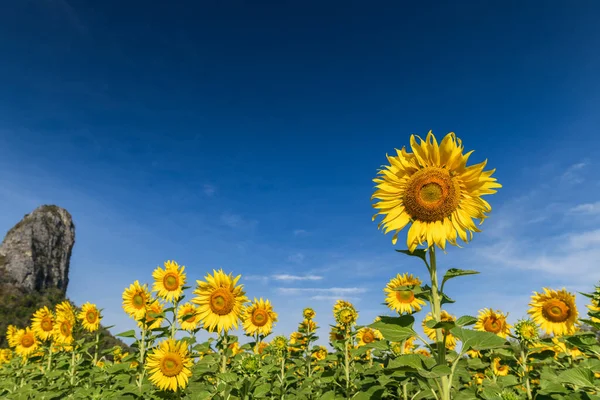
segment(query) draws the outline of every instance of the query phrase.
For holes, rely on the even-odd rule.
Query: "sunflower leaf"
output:
[[[135,330],[130,330],[114,335],[118,337],[134,338],[136,337],[135,332]]]
[[[467,326],[475,324],[477,322],[477,318],[470,316],[466,315],[458,318],[456,322],[456,325],[461,327],[463,326]]]
[[[470,275],[479,274],[479,272],[474,270],[465,270],[454,268],[450,268],[445,274],[442,281],[442,288],[444,284],[444,283],[448,280],[456,277]]]
[[[594,388],[594,376],[592,370],[585,368],[578,367],[574,368],[571,368],[560,373],[557,378],[561,383],[573,385],[579,387],[590,388]]]
[[[399,342],[407,339],[415,335],[412,325],[414,322],[414,317],[407,315],[400,317],[381,317],[381,321],[370,324],[368,327],[379,330],[383,337],[387,340]]]
[[[428,250],[424,249],[415,249],[412,253],[408,250],[396,250],[396,251],[410,256],[414,256],[419,258],[422,259],[427,265],[426,255]]]
[[[463,344],[463,352],[471,349],[482,350],[503,347],[506,341],[506,340],[493,333],[472,330],[458,327],[451,328],[451,333],[455,335]]]
[[[441,293],[442,297],[441,302],[441,304],[454,303],[455,303],[455,300],[454,300],[449,297],[444,293]]]

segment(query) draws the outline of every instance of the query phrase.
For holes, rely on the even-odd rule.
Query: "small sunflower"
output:
[[[74,342],[73,334],[73,330],[74,324],[72,320],[63,314],[58,314],[54,325],[53,334],[54,343],[60,347],[69,346]]]
[[[325,360],[328,354],[327,348],[323,346],[318,346],[318,347],[314,352],[313,350],[312,356],[315,360],[320,361],[321,361]]]
[[[149,371],[149,380],[161,390],[170,390],[175,392],[186,387],[191,376],[192,359],[189,356],[187,343],[182,341],[176,341],[173,339],[167,339],[159,344],[159,346],[149,355],[146,363],[146,367]]]
[[[548,334],[560,335],[573,334],[575,331],[575,324],[578,318],[578,313],[575,302],[575,296],[563,289],[559,291],[543,288],[544,292],[540,293],[534,292],[528,313],[537,324]]]
[[[267,348],[269,347],[269,343],[261,341],[261,342],[258,343],[254,350],[256,354],[262,355]]]
[[[424,320],[423,319],[422,325],[424,332],[431,340],[436,340],[436,330],[431,328],[427,327],[426,322],[434,319],[431,313],[428,313]],[[446,337],[446,346],[449,350],[453,350],[456,346],[456,339],[453,334],[443,329],[442,331]],[[448,322],[455,321],[457,317],[451,316],[447,311],[443,310],[441,312],[440,318],[442,322]]]
[[[13,356],[13,352],[9,349],[0,349],[0,366],[5,363],[9,363],[11,360]]]
[[[221,270],[217,271],[213,270],[213,275],[208,274],[205,278],[206,282],[197,281],[197,287],[194,293],[197,296],[191,301],[199,306],[199,316],[205,327],[208,331],[222,331],[226,332],[233,328],[237,328],[239,319],[243,310],[243,306],[248,300],[243,289],[243,285],[236,285],[241,276],[233,277],[232,274],[227,275]]]
[[[485,308],[479,311],[478,319],[474,327],[476,330],[489,332],[497,335],[505,339],[510,332],[511,326],[506,322],[507,314],[503,314],[498,310],[495,311],[490,309]]]
[[[15,338],[16,342],[15,352],[19,355],[23,357],[28,357],[37,351],[39,343],[33,331],[28,327],[18,331]]]
[[[172,301],[180,298],[181,297],[186,280],[186,275],[184,272],[185,266],[180,266],[174,261],[166,261],[164,264],[165,269],[158,267],[154,270],[153,275],[154,280],[153,291],[156,292],[159,297],[167,301]]]
[[[492,364],[492,370],[495,376],[507,376],[509,371],[509,367],[510,366],[501,364],[501,362],[500,358],[494,358]]]
[[[100,321],[101,317],[100,312],[95,305],[87,302],[82,306],[81,312],[79,312],[78,317],[81,322],[84,329],[90,332],[94,332],[98,330],[100,325]]]
[[[331,343],[334,343],[338,341],[342,341],[345,340],[345,334],[346,330],[343,327],[337,326],[331,328],[329,337]]]
[[[155,329],[160,328],[164,320],[164,317],[150,315],[154,314],[158,315],[163,313],[164,306],[158,299],[150,298],[146,304],[146,309],[145,314],[142,319],[138,320],[138,325],[141,329],[145,323],[145,325],[147,330],[151,330]]]
[[[310,308],[305,308],[303,311],[303,317],[306,319],[311,320],[315,317],[316,313],[315,313],[314,309]]]
[[[481,196],[496,193],[495,189],[501,187],[492,176],[495,170],[483,171],[487,161],[467,167],[466,163],[472,152],[464,154],[461,140],[452,133],[446,135],[439,146],[431,130],[425,139],[417,143],[414,134],[410,138],[410,143],[413,153],[409,153],[404,148],[395,155],[387,157],[390,164],[379,170],[379,176],[373,180],[376,184],[376,190],[371,198],[380,200],[372,206],[379,210],[373,220],[379,215],[385,216],[379,225],[386,233],[393,231],[392,243],[396,245],[398,233],[408,225],[412,223],[407,235],[407,245],[411,252],[420,244],[426,243],[428,247],[436,245],[444,250],[447,241],[456,246],[457,234],[465,243],[472,239],[473,233],[479,231],[472,219],[479,219],[482,223],[492,208]]]
[[[237,341],[232,343],[227,347],[232,350],[232,355],[234,356],[242,352],[243,351],[240,346],[239,341],[238,343]]]
[[[358,318],[358,314],[352,303],[342,300],[338,300],[334,306],[333,309],[334,316],[338,325],[343,327],[347,327],[355,324]]]
[[[480,351],[473,350],[469,350],[465,353],[471,358],[481,358],[482,356],[482,355]]]
[[[6,336],[9,347],[13,348],[17,346],[16,335],[19,330],[16,326],[12,325],[8,325],[6,333]]]
[[[414,291],[410,289],[394,290],[397,288],[407,286],[420,286],[421,282],[420,280],[412,275],[405,274],[403,275],[397,274],[397,276],[389,281],[384,291],[386,294],[386,303],[389,308],[399,313],[405,313],[410,314],[421,309],[422,306],[426,304],[425,301],[415,297]]]
[[[317,325],[313,320],[309,319],[304,319],[299,325],[299,330],[304,332],[307,333],[311,333],[316,331],[317,327]]]
[[[146,284],[141,285],[137,279],[135,282],[125,289],[122,295],[123,302],[122,305],[125,312],[131,317],[137,321],[141,320],[144,316],[146,312],[146,306],[151,297]]]
[[[301,351],[305,349],[306,345],[306,338],[301,333],[296,331],[297,332],[292,332],[290,335],[288,351],[293,352]]]
[[[521,341],[527,343],[531,343],[536,342],[539,338],[539,328],[533,320],[529,319],[525,319],[517,321],[514,327],[515,336]]]
[[[383,339],[383,337],[379,330],[366,327],[362,327],[358,332],[356,337],[358,341],[358,348],[372,343],[379,340]]]
[[[44,306],[36,311],[33,315],[32,320],[32,329],[35,335],[41,340],[47,340],[51,339],[53,330],[54,320],[54,316],[51,310],[46,306]]]
[[[278,316],[273,310],[272,306],[269,300],[263,300],[263,297],[258,300],[255,298],[253,303],[244,309],[242,316],[243,324],[243,328],[247,335],[251,335],[260,334],[258,335],[266,336],[271,333],[274,323],[278,320]]]
[[[272,341],[271,342],[271,347],[276,351],[281,353],[286,351],[288,346],[288,339],[284,336],[280,335],[275,337],[274,337]]]
[[[198,316],[198,308],[189,302],[179,306],[177,314],[179,323],[182,329],[188,331],[192,331],[198,328],[200,320]]]
[[[426,357],[431,357],[431,353],[427,350],[423,348],[419,348],[414,351],[415,354],[420,354]]]

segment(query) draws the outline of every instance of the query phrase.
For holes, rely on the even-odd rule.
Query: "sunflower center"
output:
[[[484,322],[484,329],[488,332],[495,333],[499,333],[502,329],[502,324],[497,318],[491,317]]]
[[[85,316],[88,323],[92,324],[96,322],[97,318],[97,313],[93,310],[91,310],[87,312]]]
[[[180,356],[175,353],[167,353],[162,359],[160,365],[160,369],[163,374],[168,377],[172,377],[178,375],[182,371],[183,367],[183,363]]]
[[[349,324],[352,320],[353,316],[351,311],[347,309],[345,309],[340,311],[339,316],[340,321],[347,324],[348,322]]]
[[[145,299],[143,295],[138,293],[139,294],[135,294],[132,299],[133,303],[133,306],[138,309],[140,309],[145,306]]]
[[[192,323],[194,322],[196,318],[196,314],[194,313],[186,313],[188,314],[184,314],[184,322],[188,323]]]
[[[413,291],[409,290],[400,290],[395,292],[396,294],[396,299],[401,303],[409,304],[412,303],[415,298],[414,295]]]
[[[375,341],[375,338],[373,332],[369,331],[366,331],[363,335],[362,339],[364,343],[368,344],[371,343]]]
[[[224,288],[220,288],[215,290],[210,297],[210,307],[213,312],[219,315],[227,315],[233,310],[234,304],[234,298],[232,292]]]
[[[165,288],[169,291],[174,291],[178,289],[179,287],[179,280],[178,278],[175,274],[171,273],[164,276],[163,280],[163,284]]]
[[[27,348],[32,346],[34,344],[34,340],[32,336],[28,334],[28,335],[23,336],[21,340],[21,344],[22,346]]]
[[[404,206],[407,212],[413,219],[428,222],[441,221],[450,216],[458,206],[460,198],[460,185],[450,176],[449,171],[444,168],[434,167],[427,167],[416,172],[410,179],[406,187],[403,200]]]
[[[69,336],[71,333],[70,327],[69,323],[65,321],[60,324],[60,331],[63,336]]]
[[[543,306],[542,311],[543,316],[548,320],[552,322],[558,323],[566,321],[570,315],[570,307],[562,301],[557,299],[551,299],[546,302]]]
[[[260,327],[264,326],[268,321],[268,315],[266,311],[261,309],[258,309],[253,311],[251,318],[253,325]]]
[[[40,325],[41,325],[42,330],[46,332],[52,331],[53,327],[53,324],[51,319],[47,317],[42,320]]]

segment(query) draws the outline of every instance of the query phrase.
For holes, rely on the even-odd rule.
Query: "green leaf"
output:
[[[217,378],[227,383],[233,383],[237,381],[238,379],[238,375],[234,373],[228,372],[223,372],[225,373],[221,373],[217,374]]]
[[[417,370],[423,368],[422,360],[418,354],[405,354],[397,356],[396,358],[391,359],[386,369],[394,369],[403,367],[407,367],[412,368]]]
[[[464,352],[470,349],[481,350],[497,348],[504,346],[506,340],[492,333],[488,332],[476,331],[459,327],[451,328],[451,333],[461,340],[462,344],[462,351]]]
[[[270,391],[271,387],[272,386],[268,383],[264,383],[256,387],[253,393],[254,397],[261,397],[263,396]]]
[[[442,287],[446,281],[453,278],[461,276],[471,275],[475,274],[479,274],[479,272],[474,270],[465,270],[454,268],[450,268],[445,274],[442,281]]]
[[[412,253],[408,250],[396,250],[396,251],[410,256],[414,256],[419,258],[423,260],[426,264],[427,262],[426,258],[427,250],[425,249],[415,249]]]
[[[322,400],[335,400],[335,391],[331,390],[323,394],[319,399]]]
[[[118,337],[134,338],[136,337],[135,330],[129,330],[124,332],[114,335]]]
[[[399,342],[407,339],[415,335],[414,330],[410,327],[414,322],[414,317],[407,315],[408,316],[396,317],[381,317],[382,320],[369,325],[369,327],[380,331],[384,338],[390,341]]]
[[[472,325],[476,323],[477,322],[477,318],[470,316],[466,315],[459,317],[456,321],[456,325],[460,327]]]
[[[448,304],[455,303],[455,300],[454,300],[449,297],[444,293],[441,293],[442,297],[441,300],[441,304]]]
[[[428,371],[426,370],[420,370],[419,369],[418,374],[425,378],[436,378],[449,375],[451,371],[450,367],[443,365],[438,365]]]
[[[565,384],[569,384],[577,386],[583,388],[590,388],[594,387],[594,377],[593,373],[590,369],[578,367],[567,369],[559,374],[557,379],[561,382]]]

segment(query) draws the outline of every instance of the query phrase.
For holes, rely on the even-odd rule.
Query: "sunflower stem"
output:
[[[522,342],[520,346],[521,364],[525,380],[525,384],[527,395],[528,400],[532,400],[532,396],[530,384],[529,373],[527,367],[527,359],[524,346]]]
[[[432,297],[430,302],[434,321],[437,323],[441,321],[441,294],[439,290],[438,284],[437,269],[435,251],[435,246],[431,246],[429,249],[429,256],[430,260],[429,265],[429,269],[431,281],[431,289]],[[444,338],[443,330],[439,328],[435,330],[436,335],[437,353],[437,359],[438,365],[446,365]],[[450,393],[452,382],[448,380],[447,376],[440,377],[441,400],[450,400]]]
[[[95,366],[97,362],[98,353],[99,343],[100,333],[101,332],[97,331],[95,337],[95,348],[93,361],[93,365]]]
[[[283,353],[281,359],[280,373],[281,389],[281,400],[285,399],[284,398],[285,390],[285,362],[286,360],[285,353]]]
[[[143,378],[145,373],[144,362],[145,353],[146,325],[143,321],[141,331],[141,340],[139,349],[140,353],[139,363],[139,367],[141,370],[138,380],[138,388],[140,393],[142,393]]]
[[[49,348],[48,361],[47,365],[46,372],[50,371],[52,362],[53,348],[53,344],[51,341]]]
[[[347,332],[346,337],[346,338],[344,342],[344,361],[346,384],[346,398],[350,400],[350,378],[349,357],[348,345],[349,346],[348,334]]]
[[[220,371],[221,373],[225,373],[227,369],[227,353],[226,355],[227,345],[224,333],[221,337],[222,338],[221,343],[221,366]]]
[[[70,382],[71,386],[74,386],[75,382],[76,364],[76,360],[75,345],[72,346],[72,351],[70,376]]]
[[[407,385],[408,384],[404,383],[402,385],[403,398],[404,400],[408,400],[408,396]],[[401,348],[400,353],[401,355],[405,354],[405,346],[407,341],[406,339],[401,341]]]

